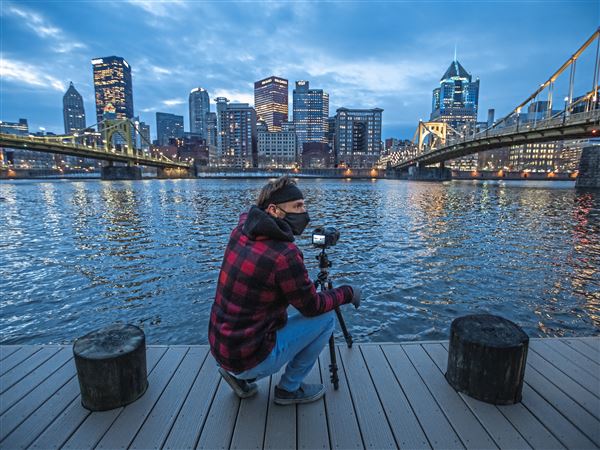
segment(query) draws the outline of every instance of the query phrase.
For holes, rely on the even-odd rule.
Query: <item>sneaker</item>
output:
[[[309,384],[301,383],[300,387],[296,391],[292,392],[287,391],[276,386],[275,388],[274,403],[281,405],[285,405],[307,403],[315,401],[323,397],[325,393],[325,386],[322,384]]]
[[[237,378],[225,370],[223,368],[219,367],[218,371],[222,377],[230,386],[238,397],[243,399],[248,398],[256,394],[258,389],[256,383]]]

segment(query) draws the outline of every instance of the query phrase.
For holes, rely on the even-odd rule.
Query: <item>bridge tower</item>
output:
[[[425,141],[428,136],[432,136],[431,147],[435,148],[436,147],[445,145],[447,136],[448,126],[445,122],[426,122],[420,121],[413,141],[417,138],[418,150],[422,152],[425,145]]]
[[[125,154],[130,155],[135,155],[136,151],[133,139],[133,125],[129,119],[104,119],[102,123],[102,137],[108,149],[115,134],[121,136],[124,140],[127,146]]]

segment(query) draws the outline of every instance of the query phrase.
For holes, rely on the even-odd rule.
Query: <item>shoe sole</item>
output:
[[[254,396],[257,392],[258,388],[251,389],[250,391],[246,392],[240,389],[233,378],[233,376],[223,369],[219,367],[218,371],[221,376],[228,384],[239,398],[245,399]]]
[[[325,389],[324,389],[313,396],[299,399],[286,399],[274,397],[274,403],[278,405],[282,405],[282,406],[294,404],[301,404],[313,402],[322,398],[325,393]]]

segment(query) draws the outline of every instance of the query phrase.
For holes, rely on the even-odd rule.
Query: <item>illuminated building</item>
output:
[[[254,108],[245,103],[229,103],[228,99],[221,97],[215,99],[217,106],[217,150],[216,160],[211,159],[211,164],[223,167],[245,168],[256,167],[257,163],[256,158],[257,137],[256,136],[256,113]]]
[[[56,167],[55,155],[49,153],[18,149],[3,149],[3,158],[4,163],[18,169],[51,169]],[[19,122],[12,122],[0,121],[0,133],[10,134],[20,136],[28,136],[30,133],[27,119],[19,119]],[[47,135],[44,131],[35,134],[40,136]]]
[[[321,89],[309,89],[309,81],[296,81],[295,88],[293,92],[293,121],[295,126],[298,139],[298,147],[301,148],[305,142],[314,142],[327,143],[327,124],[329,113],[329,95]]]
[[[273,76],[254,82],[254,104],[256,112],[258,118],[264,120],[267,124],[270,132],[281,131],[281,124],[288,120],[288,80]]]
[[[138,139],[136,140],[137,144],[137,148],[147,151],[150,150],[151,140],[150,125],[142,121],[136,121],[137,135]]]
[[[161,146],[168,145],[171,138],[184,138],[184,127],[183,116],[167,113],[157,112],[156,115],[157,137],[157,144]]]
[[[379,108],[369,109],[360,109],[338,108],[336,116],[335,132],[336,152],[336,164],[343,165],[354,168],[368,168],[373,167],[379,158],[381,151],[381,135],[382,115],[383,109]]]
[[[479,79],[473,82],[472,77],[455,58],[439,82],[441,86],[433,90],[432,112],[430,118],[431,121],[439,121],[449,123],[451,127],[457,130],[463,125],[469,122],[475,122],[477,117],[479,86]]]
[[[69,134],[69,135],[86,128],[86,122],[83,98],[75,88],[71,81],[70,85],[63,97],[63,113],[65,134]]]
[[[131,68],[125,59],[115,56],[92,59],[96,107],[96,113],[97,123],[102,122],[106,107],[110,104],[114,107],[115,117],[118,119],[133,118],[134,114],[132,87]]]
[[[210,101],[208,92],[202,88],[199,87],[192,89],[189,95],[189,106],[190,128],[191,132],[202,136],[202,138],[207,139],[207,114],[210,113]]]
[[[288,122],[282,122],[283,130],[274,132],[264,129],[257,131],[258,141],[257,147],[258,165],[259,168],[290,168],[294,167],[297,161],[297,146],[295,129],[293,125]]]

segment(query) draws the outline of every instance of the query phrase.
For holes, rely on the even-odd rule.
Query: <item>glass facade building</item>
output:
[[[101,122],[103,118],[105,109],[110,103],[114,109],[115,115],[117,119],[134,118],[134,112],[132,90],[132,85],[131,68],[125,59],[117,56],[110,56],[108,57],[92,59],[96,107],[96,115],[97,123]]]
[[[157,112],[156,114],[157,140],[158,145],[164,146],[169,144],[169,140],[173,138],[183,138],[184,134],[184,127],[183,116],[174,114]]]
[[[191,133],[197,134],[202,136],[202,138],[207,139],[207,115],[210,111],[210,100],[208,92],[204,89],[200,87],[192,89],[189,95],[189,109],[190,129]]]
[[[295,126],[298,139],[298,147],[302,148],[303,144],[311,142],[327,143],[327,128],[329,112],[329,95],[321,89],[309,89],[309,81],[296,81],[295,88],[293,92],[293,121]]]
[[[472,82],[472,77],[456,59],[450,65],[440,81],[440,87],[433,90],[431,121],[439,121],[448,123],[453,128],[458,131],[464,125],[470,122],[475,122],[477,118],[479,87],[479,78]]]
[[[70,85],[63,97],[63,108],[64,130],[65,134],[71,135],[75,132],[86,128],[86,122],[83,98],[75,88],[71,81]]]
[[[254,82],[254,104],[256,112],[258,118],[264,120],[267,124],[270,132],[274,132],[281,131],[281,124],[288,120],[288,80],[274,76],[273,76]]]
[[[339,108],[337,110],[335,126],[335,149],[336,147],[335,160],[336,164],[354,168],[370,168],[374,166],[379,158],[381,153],[381,139],[382,115],[383,109],[379,108],[369,109],[357,109]]]

